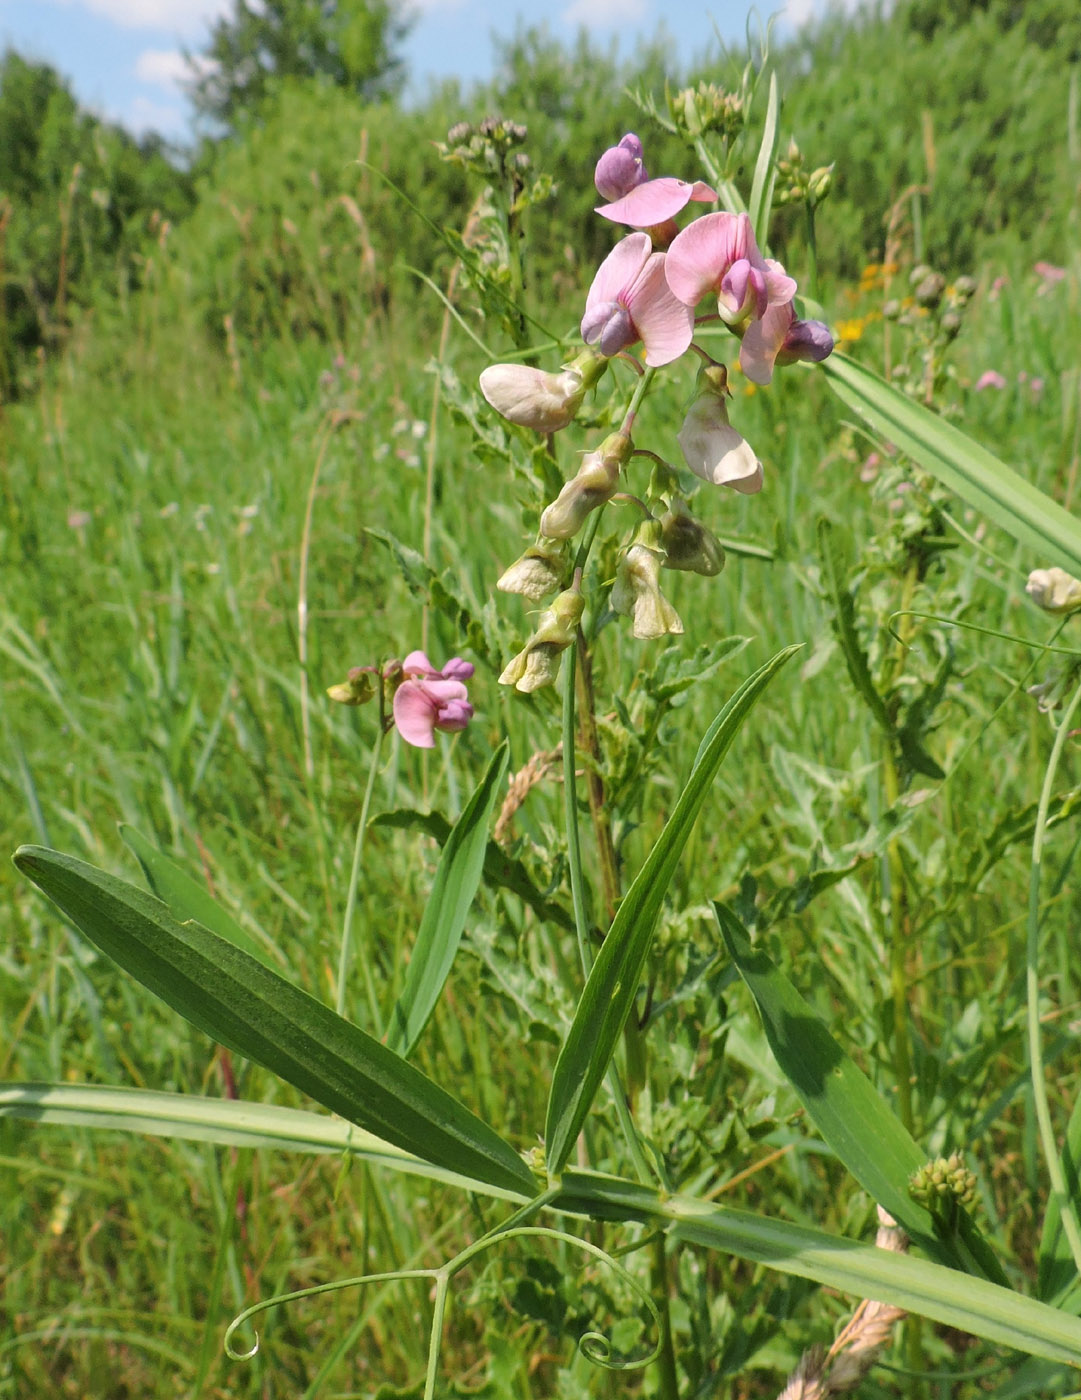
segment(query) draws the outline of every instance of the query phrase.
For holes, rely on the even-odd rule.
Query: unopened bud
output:
[[[584,608],[584,601],[580,592],[572,589],[559,594],[550,607],[541,614],[536,631],[523,649],[507,665],[499,678],[500,684],[514,685],[518,691],[528,693],[554,682],[558,674],[561,653],[575,641],[577,627]]]
[[[1081,609],[1081,583],[1058,566],[1045,569],[1038,569],[1031,572],[1026,585],[1026,591],[1035,604],[1049,613],[1065,615]]]
[[[566,542],[541,540],[530,548],[502,574],[496,585],[501,591],[523,595],[533,601],[539,601],[560,587],[566,568],[567,552]]]
[[[676,500],[661,521],[661,542],[666,556],[663,567],[674,570],[694,572],[709,577],[719,574],[724,567],[725,559],[724,550],[716,536],[688,513],[682,501]]]
[[[811,200],[816,205],[824,200],[831,190],[833,181],[833,169],[832,165],[818,168],[812,172],[809,178],[808,190]]]
[[[372,667],[357,667],[351,669],[345,682],[329,687],[326,692],[329,698],[335,702],[354,706],[358,706],[368,702],[376,692],[376,681],[377,671]]]
[[[487,367],[480,375],[480,387],[487,402],[508,421],[544,433],[555,432],[567,426],[575,417],[587,392],[599,381],[607,366],[607,358],[587,348],[557,374],[518,364],[498,364]]]
[[[540,519],[540,534],[551,539],[570,539],[576,534],[591,511],[606,503],[616,491],[621,468],[628,459],[634,445],[626,433],[615,433],[606,438],[599,448],[585,456],[576,476],[565,484],[556,500],[545,509]]]
[[[946,280],[942,274],[934,272],[930,272],[915,285],[914,296],[918,305],[928,308],[935,308],[940,302],[946,286]]]

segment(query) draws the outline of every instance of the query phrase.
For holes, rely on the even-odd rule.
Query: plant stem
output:
[[[434,1306],[426,1377],[423,1400],[434,1400],[441,1349],[443,1326],[451,1276],[443,1271],[436,1273]]]
[[[659,1232],[653,1240],[651,1252],[651,1292],[661,1320],[660,1350],[657,1361],[660,1373],[658,1393],[662,1400],[679,1400],[678,1374],[672,1338],[665,1236]]]
[[[609,925],[614,917],[621,895],[620,881],[610,822],[605,806],[604,784],[599,771],[600,751],[595,718],[595,697],[592,674],[592,660],[585,636],[579,626],[577,637],[578,664],[576,668],[581,739],[589,760],[586,773],[587,793],[599,860],[603,893]]]
[[[815,224],[815,211],[814,206],[809,200],[805,205],[808,265],[806,284],[807,295],[817,300],[818,274],[816,229]]]
[[[336,990],[336,1009],[339,1015],[344,1015],[347,979],[351,957],[352,927],[359,877],[362,865],[363,847],[384,735],[383,718],[381,714],[371,757],[369,772],[357,826],[342,932]],[[369,963],[366,959],[364,966],[365,977],[373,1028],[376,1035],[382,1035],[381,1017]]]
[[[1039,1005],[1039,892],[1043,843],[1055,774],[1071,724],[1081,698],[1080,681],[1057,728],[1041,791],[1034,834],[1030,872],[1026,960],[1028,1054],[1036,1116],[1053,1198],[1059,1207],[1061,1223],[1077,1268],[1081,1273],[1081,1230],[1066,1184],[1052,1124],[1042,1057]]]

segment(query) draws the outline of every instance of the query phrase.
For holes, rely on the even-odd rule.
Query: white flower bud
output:
[[[1052,614],[1069,614],[1081,609],[1081,582],[1057,566],[1046,569],[1038,569],[1031,572],[1026,585],[1026,590],[1031,599],[1042,609]]]
[[[729,423],[725,401],[727,379],[723,366],[709,365],[699,371],[696,388],[697,396],[690,406],[677,438],[690,471],[712,484],[728,486],[744,494],[754,494],[762,489],[763,469],[752,448]]]

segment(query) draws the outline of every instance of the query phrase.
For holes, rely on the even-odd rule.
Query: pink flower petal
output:
[[[659,224],[672,217],[687,205],[695,195],[698,186],[673,177],[662,177],[639,185],[616,201],[597,207],[595,212],[612,221],[643,229]]]
[[[768,301],[771,306],[793,301],[798,289],[796,281],[788,275],[780,263],[772,259],[764,259],[763,263]]]
[[[436,676],[440,674],[429,660],[425,653],[419,650],[414,650],[408,654],[402,663],[402,673],[407,676],[419,677]]]
[[[400,685],[394,695],[393,706],[394,722],[402,738],[413,747],[434,748],[433,730],[438,714],[438,706],[428,694],[424,682],[407,680]]]
[[[623,238],[612,250],[598,269],[586,299],[587,312],[600,303],[622,301],[651,254],[652,246],[649,236],[644,233],[634,233]]]
[[[453,679],[463,681],[470,679],[473,675],[475,670],[474,665],[458,657],[454,657],[447,661],[442,669],[442,676],[446,679]]]
[[[693,338],[693,310],[674,296],[665,279],[665,254],[657,252],[650,257],[630,293],[628,307],[646,351],[645,358],[647,365],[654,367],[670,363],[685,352]]]
[[[762,318],[750,322],[742,338],[739,359],[743,373],[753,382],[759,385],[768,385],[772,380],[774,363],[794,318],[794,313],[791,302],[769,306]]]
[[[709,290],[718,288],[723,277],[733,264],[743,258],[750,258],[751,248],[757,254],[748,216],[723,212],[704,215],[691,223],[678,234],[667,251],[665,269],[668,284],[674,295],[689,306],[694,306]]]
[[[456,732],[465,728],[473,717],[474,711],[472,704],[466,700],[452,700],[440,709],[435,727],[444,732]]]

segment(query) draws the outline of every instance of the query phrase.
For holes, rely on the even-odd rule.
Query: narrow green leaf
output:
[[[118,829],[122,838],[135,856],[153,893],[164,902],[178,921],[194,920],[253,956],[268,966],[274,965],[266,949],[192,877],[171,861],[151,842],[131,825],[120,823]]]
[[[349,1154],[365,1162],[489,1196],[519,1200],[522,1193],[504,1190],[431,1164],[338,1117],[303,1110],[245,1101],[121,1087],[26,1082],[0,1084],[0,1117],[22,1118],[46,1125],[87,1127],[244,1148],[321,1153]]]
[[[941,1235],[933,1216],[909,1196],[908,1177],[926,1163],[927,1157],[868,1078],[835,1041],[823,1021],[761,949],[752,948],[746,929],[727,905],[713,903],[727,949],[757,1004],[772,1053],[827,1143],[870,1196],[893,1216],[914,1242],[934,1258],[957,1267],[965,1267],[973,1255],[977,1269],[1006,1286],[1006,1278],[993,1254],[964,1215],[960,1241]]]
[[[619,908],[586,983],[573,1022],[555,1068],[547,1111],[546,1134],[547,1165],[550,1177],[558,1177],[567,1162],[634,1002],[655,926],[669,884],[696,819],[719,767],[746,717],[775,674],[799,648],[791,646],[776,655],[746,681],[721,710],[707,734],[686,785],[659,838]]]
[[[768,231],[775,178],[775,159],[779,136],[780,99],[776,71],[770,77],[767,108],[760,147],[756,162],[748,208],[749,217],[759,246],[765,249],[768,245]]]
[[[265,1066],[324,1106],[403,1149],[446,1169],[516,1192],[532,1193],[534,1177],[513,1149],[484,1122],[392,1051],[238,948],[195,922],[181,924],[152,896],[80,860],[40,847],[21,847],[14,857],[17,868],[37,884],[97,947],[197,1027],[227,1047]]]
[[[392,1013],[388,1039],[390,1048],[404,1057],[410,1055],[435,1007],[451,969],[484,866],[491,814],[506,773],[509,757],[508,743],[504,741],[493,755],[477,789],[470,798],[443,849],[432,888],[421,921],[402,991]]]
[[[992,1342],[1057,1362],[1081,1365],[1081,1323],[1075,1317],[1006,1288],[923,1259],[893,1252],[801,1225],[686,1196],[662,1197],[654,1188],[593,1172],[570,1169],[562,1175],[560,1196],[551,1204],[554,1210],[605,1220],[632,1220],[669,1225],[668,1239],[723,1252],[837,1289],[855,1297],[876,1299]]]
[[[839,1289],[857,1297],[885,1302],[999,1345],[1053,1361],[1081,1364],[1081,1321],[1010,1289],[931,1262],[742,1211],[676,1197],[665,1204],[664,1215],[676,1222],[668,1238],[723,1251]]]
[[[836,352],[821,365],[835,393],[883,439],[895,445],[960,498],[1034,552],[1035,561],[1041,565],[1057,564],[1081,576],[1081,521],[951,423],[911,400],[872,371]]]

